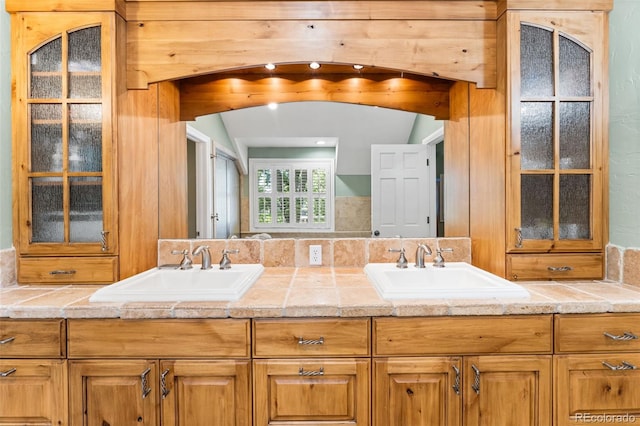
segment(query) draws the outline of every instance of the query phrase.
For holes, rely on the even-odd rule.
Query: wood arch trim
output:
[[[321,72],[311,72],[306,65],[279,66],[273,73],[266,73],[262,67],[243,71],[222,73],[182,80],[180,90],[180,102],[181,120],[189,121],[198,116],[249,107],[264,105],[271,102],[281,103],[303,101],[331,101],[376,106],[431,115],[440,120],[449,119],[449,89],[453,83],[449,81],[387,70],[363,69],[360,73],[349,66],[322,65]]]

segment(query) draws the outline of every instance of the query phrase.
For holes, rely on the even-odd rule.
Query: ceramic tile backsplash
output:
[[[640,286],[640,249],[634,249],[628,248],[624,251],[623,264],[623,270],[622,283],[628,284],[636,286]]]
[[[14,285],[16,282],[16,270],[15,249],[12,248],[8,249],[0,250],[0,287],[4,287]]]
[[[608,245],[606,252],[606,278],[609,280],[619,282],[621,281],[622,273],[623,249],[617,246],[613,245]]]
[[[380,263],[395,262],[400,254],[388,250],[405,247],[407,260],[411,263],[415,263],[415,249],[419,243],[427,244],[432,250],[433,254],[424,259],[428,262],[434,258],[437,247],[454,249],[452,252],[443,253],[445,260],[453,262],[471,262],[471,242],[469,238],[423,238],[419,239],[405,238],[321,238],[301,239],[275,238],[266,240],[248,239],[206,240],[160,240],[158,245],[159,249],[159,264],[174,264],[180,261],[181,255],[171,255],[172,250],[192,249],[202,244],[208,245],[212,254],[212,262],[218,262],[222,249],[238,249],[240,253],[230,255],[232,263],[260,263],[268,267],[303,267],[318,268],[309,264],[309,245],[318,245],[322,247],[322,267],[361,268],[368,263]],[[199,259],[195,258],[194,263],[199,263]]]

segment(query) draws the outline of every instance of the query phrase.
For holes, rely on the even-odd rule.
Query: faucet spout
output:
[[[427,255],[432,255],[432,251],[430,247],[426,244],[418,244],[415,257],[416,257],[416,261],[415,266],[418,268],[425,268],[425,264],[424,257]]]
[[[209,246],[205,245],[199,245],[193,252],[193,256],[201,255],[202,257],[201,265],[201,269],[207,270],[212,268],[211,255],[209,250]]]

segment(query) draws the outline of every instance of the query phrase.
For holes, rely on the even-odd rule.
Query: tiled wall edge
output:
[[[7,287],[16,284],[16,253],[14,248],[0,250],[0,287]]]
[[[612,244],[608,244],[606,252],[606,279],[612,281],[618,282],[631,285],[640,286],[640,248],[622,247]]]

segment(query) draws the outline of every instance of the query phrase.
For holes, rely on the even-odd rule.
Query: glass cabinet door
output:
[[[592,51],[569,36],[556,29],[528,23],[520,23],[520,50],[519,55],[520,83],[517,108],[513,113],[519,120],[519,134],[514,135],[513,149],[519,160],[512,164],[512,181],[520,190],[514,195],[520,199],[513,208],[515,212],[510,250],[566,250],[592,245],[594,236],[593,217],[595,161],[593,155],[594,151],[593,108],[594,101],[593,84]]]
[[[30,227],[29,245],[54,243],[70,246],[77,243],[87,243],[88,252],[108,252],[108,230],[105,226],[103,192],[103,153],[105,142],[103,127],[103,72],[100,24],[65,32],[36,48],[28,56],[28,94],[27,98],[28,118],[29,169],[27,175],[30,203],[28,223]]]

